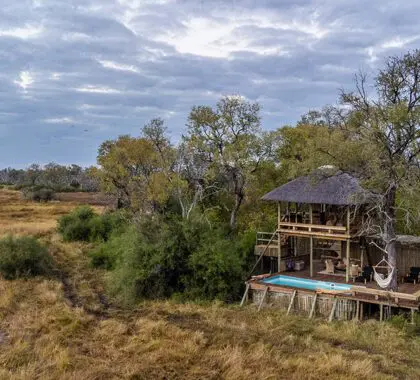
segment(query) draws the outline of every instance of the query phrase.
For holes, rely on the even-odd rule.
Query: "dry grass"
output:
[[[390,325],[371,322],[362,324],[337,322],[329,325],[322,321],[312,321],[273,310],[264,310],[259,313],[252,306],[242,309],[217,303],[204,305],[167,302],[149,302],[139,305],[136,310],[126,310],[108,304],[103,294],[103,272],[90,268],[86,256],[87,245],[63,243],[57,235],[46,229],[42,240],[48,244],[60,274],[55,280],[42,278],[12,281],[0,280],[0,379],[199,379],[420,379],[420,338],[410,337]],[[54,218],[71,209],[75,204],[60,204],[40,205],[19,200],[9,193],[6,197],[14,197],[10,204],[0,206],[2,215],[11,223],[18,208],[32,209],[29,219],[34,223],[49,222],[54,226]],[[25,217],[22,221],[24,234],[30,231]]]
[[[0,192],[0,235],[8,234],[27,235],[42,236],[48,233],[56,227],[58,218],[67,213],[78,205],[83,204],[89,204],[90,199],[93,203],[96,196],[84,197],[77,197],[77,192],[69,201],[56,201],[48,203],[38,203],[30,201],[26,201],[21,198],[21,192],[1,189]],[[93,206],[98,212],[102,212],[106,206]]]
[[[29,281],[0,282],[0,378],[33,379],[103,379],[120,378],[143,379],[269,379],[411,379],[420,378],[420,343],[418,339],[408,338],[390,326],[374,322],[361,325],[350,323],[339,323],[328,325],[322,322],[311,323],[304,319],[285,315],[277,311],[265,311],[258,313],[252,308],[227,307],[217,303],[205,306],[159,302],[145,303],[135,310],[125,311],[115,309],[100,317],[88,313],[82,308],[72,308],[65,299],[62,285],[55,280],[38,279]]]

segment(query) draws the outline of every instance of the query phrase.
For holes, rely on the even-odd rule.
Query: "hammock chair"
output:
[[[393,267],[383,256],[383,258],[377,265],[373,266],[374,276],[374,278],[378,285],[382,288],[388,288],[391,283],[395,269],[394,265]],[[387,268],[388,270],[388,276],[386,277],[382,274],[377,272],[375,268]],[[384,263],[388,266],[381,266],[382,263]]]

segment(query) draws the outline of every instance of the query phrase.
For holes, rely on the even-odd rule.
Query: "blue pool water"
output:
[[[353,287],[351,285],[320,281],[308,279],[299,278],[288,276],[280,275],[265,279],[262,281],[269,284],[287,286],[312,290],[322,289],[325,290],[333,290],[344,291],[349,290]]]

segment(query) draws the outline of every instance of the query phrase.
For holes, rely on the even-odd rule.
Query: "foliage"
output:
[[[46,274],[51,270],[52,265],[52,261],[47,249],[47,248],[42,245],[33,237],[13,237],[11,235],[0,240],[0,272],[5,279],[15,279],[21,277],[27,277]]]
[[[98,160],[101,170],[97,170],[96,174],[101,183],[103,190],[116,196],[118,200],[119,207],[127,207],[137,210],[146,210],[155,209],[168,199],[171,191],[171,174],[169,169],[174,159],[174,151],[165,135],[163,123],[159,118],[144,127],[144,137],[137,138],[128,136],[121,136],[117,139],[105,141],[99,149]]]
[[[126,303],[132,303],[144,298],[160,298],[182,293],[182,297],[192,299],[210,299],[217,298],[229,301],[237,299],[244,281],[247,265],[255,240],[255,235],[248,233],[235,240],[232,236],[226,236],[226,231],[212,229],[209,225],[198,220],[187,220],[177,217],[164,218],[149,217],[130,228],[121,236],[115,236],[90,254],[93,265],[112,269],[110,276],[110,286],[115,295]]]
[[[55,194],[54,190],[40,186],[34,186],[30,187],[27,187],[22,190],[22,195],[24,199],[39,202],[47,202],[51,201],[55,199]]]
[[[13,185],[16,190],[35,187],[52,189],[56,192],[93,191],[98,191],[98,185],[96,181],[90,174],[91,168],[84,169],[77,165],[73,165],[65,166],[54,163],[50,163],[44,166],[37,164],[31,164],[28,168],[18,170],[9,168],[0,170],[0,184]]]
[[[109,212],[102,215],[96,214],[92,208],[88,206],[80,206],[70,213],[60,218],[58,225],[58,231],[63,237],[64,241],[77,241],[94,242],[107,241],[113,233],[121,233],[125,224],[125,215],[122,213],[113,213]]]
[[[246,197],[250,179],[257,170],[262,161],[270,156],[274,140],[272,134],[262,132],[260,124],[260,107],[258,103],[249,103],[239,96],[222,97],[214,109],[207,106],[193,107],[188,119],[188,133],[184,140],[197,154],[206,159],[209,165],[207,172],[206,180],[219,189],[222,197],[223,208],[229,211],[229,222],[232,229],[237,228],[237,216]]]
[[[192,299],[211,299],[216,298],[231,302],[238,300],[241,292],[244,279],[246,275],[245,270],[246,265],[252,255],[255,243],[255,233],[249,232],[238,237],[222,238],[223,234],[209,231],[202,239],[198,248],[191,255],[188,260],[188,267],[190,271],[183,281],[185,284],[185,293],[184,297],[188,297]]]

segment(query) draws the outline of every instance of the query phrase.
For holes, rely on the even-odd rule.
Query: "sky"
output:
[[[221,96],[236,94],[261,104],[262,127],[267,130],[294,123],[307,111],[336,103],[340,88],[352,89],[354,74],[363,69],[372,79],[388,55],[398,55],[420,46],[420,1],[416,0],[276,0],[0,0],[0,167],[24,167],[34,162],[44,164],[52,161],[63,164],[75,163],[85,166],[95,164],[99,143],[123,134],[139,135],[141,127],[152,118],[160,117],[165,120],[172,139],[176,142],[184,132],[189,111],[193,105],[214,105]]]

